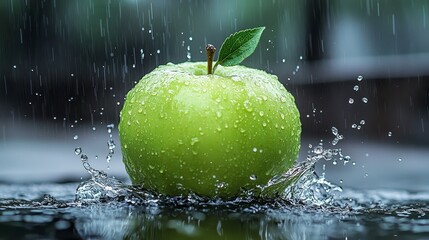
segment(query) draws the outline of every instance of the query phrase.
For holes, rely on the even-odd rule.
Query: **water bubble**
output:
[[[390,137],[392,136],[392,132],[389,131],[388,134],[389,138]]]
[[[72,138],[75,140],[79,139],[78,138],[78,135],[76,135]]]
[[[344,156],[343,159],[344,165],[348,164],[347,163],[351,161],[351,157],[349,156]]]
[[[398,161],[401,162],[402,160],[402,158],[398,158]]]
[[[107,124],[107,129],[108,133],[112,133],[111,132],[114,127],[114,124],[109,124],[108,126]]]
[[[341,178],[339,182],[340,182],[341,185],[343,182],[343,180]]]
[[[353,129],[357,128],[357,124],[352,124],[352,128],[355,128]]]
[[[264,112],[262,111],[260,111],[259,114],[261,117],[264,116]]]
[[[365,123],[365,120],[361,120],[360,123],[362,125],[366,124]]]
[[[338,135],[338,129],[336,127],[332,127],[331,130],[333,135],[336,136]]]
[[[356,84],[353,88],[354,91],[358,91],[359,90],[359,86],[357,85]]]
[[[363,76],[359,75],[357,78],[358,81],[362,81],[363,80]]]
[[[249,180],[255,181],[257,178],[257,176],[253,174],[252,175],[251,174],[249,178],[251,179]]]
[[[111,154],[110,156],[109,154],[106,158],[107,163],[111,163],[110,162],[112,158]]]
[[[368,99],[365,97],[363,97],[362,100],[363,103],[368,103]]]
[[[107,143],[108,147],[109,150],[113,150],[116,146],[113,139],[109,139]]]
[[[95,131],[96,129],[96,127],[92,127],[92,130]]]
[[[83,154],[81,156],[81,161],[84,162],[88,161],[88,159],[87,155]]]
[[[322,154],[323,152],[323,147],[319,145],[320,146],[316,146],[313,150],[314,153],[317,154]]]
[[[256,153],[258,150],[255,146],[252,150],[252,151]]]
[[[282,59],[282,62],[285,63],[287,61],[284,59]]]
[[[75,148],[74,152],[76,155],[80,155],[82,153],[82,149],[79,147],[77,148]]]
[[[354,99],[353,98],[349,98],[349,104],[353,104],[354,103]]]

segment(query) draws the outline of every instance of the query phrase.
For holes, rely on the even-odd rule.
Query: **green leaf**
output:
[[[240,64],[243,60],[252,54],[255,50],[257,46],[260,39],[261,35],[265,28],[266,27],[257,27],[259,28],[248,29],[237,32],[233,34],[226,38],[221,47],[218,55],[218,59],[213,69],[213,73],[218,65],[227,66],[232,66]]]

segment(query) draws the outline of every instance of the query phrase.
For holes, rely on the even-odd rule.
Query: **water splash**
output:
[[[264,204],[259,205],[258,210],[265,204],[268,204],[271,201],[267,196],[273,196],[273,192],[279,197],[273,201],[278,206],[283,206],[293,204],[302,204],[320,206],[331,204],[334,198],[336,193],[343,191],[340,187],[329,182],[324,177],[324,173],[320,176],[315,173],[315,164],[320,161],[343,161],[345,164],[350,161],[350,156],[343,156],[341,148],[332,148],[324,149],[322,142],[310,150],[311,151],[304,161],[299,162],[293,167],[283,174],[272,178],[267,184],[260,186],[256,189],[244,191],[237,197],[232,199],[206,198],[193,194],[184,196],[170,197],[155,193],[148,190],[135,186],[130,186],[112,177],[108,177],[106,173],[92,168],[87,157],[80,148],[75,148],[75,154],[80,156],[83,166],[91,175],[90,179],[79,184],[76,191],[76,201],[88,203],[93,202],[99,202],[119,200],[139,205],[171,205],[178,206],[201,205],[242,205],[247,206],[249,203],[260,204],[261,199]],[[108,147],[109,152],[106,158],[108,161],[113,157],[115,145],[112,138],[113,123],[106,127],[109,134]],[[334,139],[331,143],[334,147],[343,138],[336,127],[331,128]],[[256,176],[250,176],[250,178],[256,178]]]
[[[95,169],[90,165],[88,157],[82,150],[81,147],[77,147],[74,151],[76,155],[80,156],[84,169],[91,175],[91,179],[82,182],[78,185],[75,196],[77,201],[82,202],[96,202],[110,199],[114,199],[123,196],[128,196],[131,190],[127,186],[127,185],[116,179],[108,176],[105,172]],[[108,124],[107,127],[107,131],[109,135],[109,138],[107,142],[108,149],[109,151],[106,157],[107,161],[109,164],[114,154],[114,150],[116,146],[113,139],[112,131],[114,128],[114,124]]]

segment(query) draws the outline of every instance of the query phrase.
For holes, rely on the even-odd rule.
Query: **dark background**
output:
[[[426,149],[429,145],[429,3],[424,0],[405,0],[399,1],[377,0],[347,1],[333,0],[247,1],[243,0],[197,1],[137,1],[133,0],[115,1],[80,0],[76,1],[0,1],[0,164],[3,168],[0,178],[8,178],[28,163],[45,162],[38,168],[51,168],[71,161],[80,168],[73,155],[73,147],[80,146],[95,152],[104,151],[106,137],[105,126],[110,123],[118,124],[120,111],[126,94],[142,76],[163,63],[205,60],[204,46],[209,42],[219,47],[228,35],[239,30],[259,26],[267,26],[255,53],[242,64],[279,75],[279,79],[296,98],[303,126],[303,142],[331,138],[331,126],[337,127],[348,142],[386,144],[394,146],[411,146]],[[357,80],[358,76],[364,76],[362,81]],[[359,91],[353,89],[357,84]],[[362,103],[365,96],[367,103]]]

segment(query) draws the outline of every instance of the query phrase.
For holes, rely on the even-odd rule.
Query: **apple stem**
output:
[[[213,74],[213,60],[216,49],[213,45],[209,44],[206,46],[207,60],[207,74]]]

